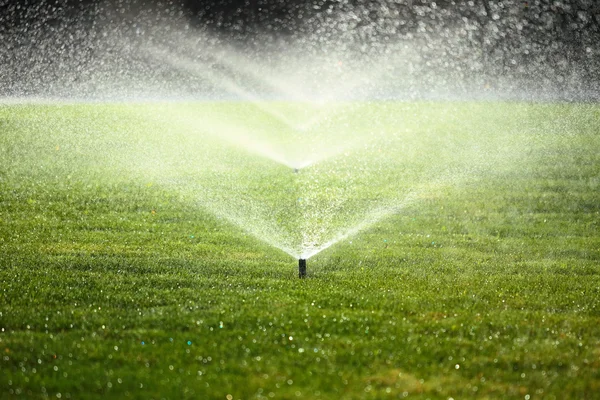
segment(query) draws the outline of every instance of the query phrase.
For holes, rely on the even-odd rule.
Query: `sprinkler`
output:
[[[299,278],[301,278],[301,279],[306,277],[306,259],[299,259]]]
[[[299,168],[294,168],[294,173],[298,173],[299,172]]]

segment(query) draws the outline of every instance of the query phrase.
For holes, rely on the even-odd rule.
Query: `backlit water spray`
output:
[[[499,99],[598,98],[594,84],[599,41],[584,33],[577,37],[582,49],[568,48],[581,62],[575,67],[558,52],[554,58],[538,48],[544,41],[532,27],[498,5],[446,8],[444,4],[403,7],[395,2],[352,5],[340,2],[327,7],[308,7],[306,20],[288,19],[287,35],[252,30],[241,22],[225,34],[199,22],[175,5],[150,7],[132,2],[117,9],[108,2],[103,6],[74,10],[72,19],[66,17],[67,8],[41,6],[36,15],[24,17],[20,8],[6,7],[7,17],[0,16],[3,66],[0,82],[3,103],[42,101],[38,115],[22,121],[45,135],[31,142],[33,164],[55,177],[126,180],[163,188],[298,260],[299,276],[306,277],[308,259],[408,208],[417,210],[430,200],[518,168],[526,168],[528,156],[544,138],[536,127],[520,123],[520,116],[512,114],[509,120],[498,118]],[[531,35],[533,45],[524,44],[524,29]],[[556,49],[556,37],[543,49]],[[55,148],[51,156],[39,149]],[[498,103],[465,102],[485,99]]]

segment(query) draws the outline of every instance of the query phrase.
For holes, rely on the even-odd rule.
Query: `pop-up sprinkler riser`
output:
[[[306,277],[306,259],[299,259],[299,278],[301,278],[301,279]]]

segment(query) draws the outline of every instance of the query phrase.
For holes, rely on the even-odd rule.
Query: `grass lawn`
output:
[[[595,398],[600,392],[600,106],[592,104],[466,103],[395,103],[346,104],[320,113],[306,105],[221,103],[113,104],[3,104],[0,113],[0,398],[278,399],[495,398],[536,399]],[[296,255],[330,241],[335,243],[308,260],[308,279],[298,280]],[[294,173],[291,166],[309,153],[317,162]],[[347,236],[358,225],[365,229]]]

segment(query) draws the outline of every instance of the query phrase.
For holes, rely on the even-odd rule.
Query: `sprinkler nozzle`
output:
[[[306,259],[299,259],[299,278],[301,278],[301,279],[306,277]]]
[[[299,172],[299,168],[294,168],[294,173],[298,173]]]

